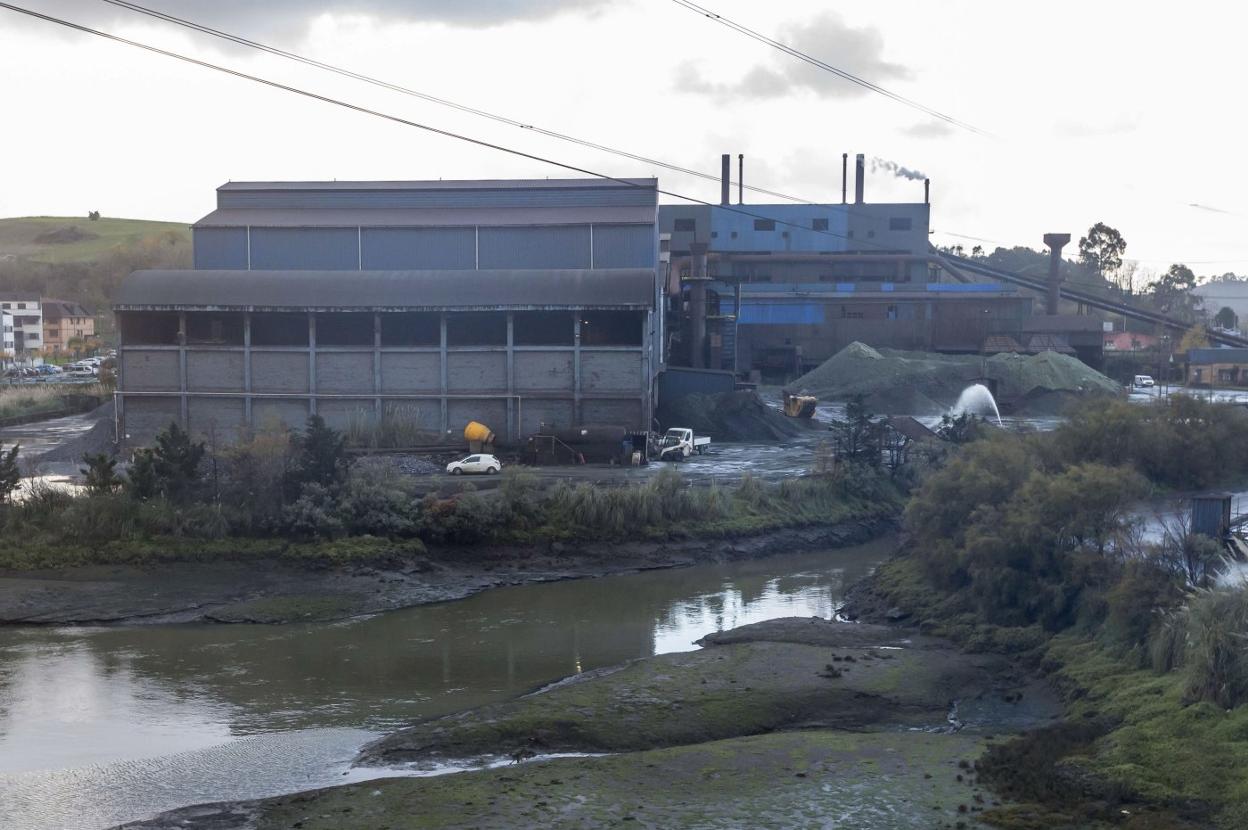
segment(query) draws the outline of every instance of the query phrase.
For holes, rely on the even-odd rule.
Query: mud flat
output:
[[[332,620],[463,598],[496,587],[592,577],[839,547],[866,542],[895,530],[895,518],[883,516],[823,526],[785,529],[746,537],[658,542],[556,544],[537,547],[488,546],[422,550],[409,554],[397,547],[394,554],[360,564],[332,567],[280,558],[233,561],[177,561],[144,566],[90,566],[49,571],[0,573],[0,625],[43,625],[213,622],[228,623],[276,623]]]
[[[996,737],[1050,721],[1059,711],[1045,687],[1001,657],[963,653],[944,641],[910,634],[888,626],[863,626],[814,618],[789,618],[745,627],[706,638],[702,651],[643,659],[559,683],[519,699],[417,724],[365,747],[356,763],[407,775],[450,760],[488,765],[514,757],[524,762],[432,778],[400,777],[258,801],[193,807],[125,826],[132,829],[232,830],[245,828],[518,827],[770,827],[851,826],[859,828],[979,827],[978,815],[1001,801],[979,783],[973,762]],[[546,760],[546,755],[572,752],[586,755]]]

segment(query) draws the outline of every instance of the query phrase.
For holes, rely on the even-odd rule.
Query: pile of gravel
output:
[[[115,442],[114,403],[110,401],[89,413],[87,417],[95,421],[91,428],[69,440],[39,455],[36,460],[40,463],[51,462],[81,462],[84,455],[103,453],[114,457],[118,452],[118,447]]]
[[[843,401],[862,394],[873,411],[932,416],[947,411],[967,385],[989,379],[996,382],[997,397],[1025,409],[1029,401],[1120,393],[1118,384],[1073,357],[1055,352],[1044,352],[1035,355],[1001,354],[991,356],[953,355],[872,348],[856,341],[789,385],[789,389],[816,395],[822,400]]]
[[[774,408],[770,407],[753,390],[738,390],[718,395],[689,395],[660,405],[658,417],[664,428],[685,427],[693,429],[696,434],[710,436],[714,441],[728,442],[780,441],[807,431],[813,426],[811,420],[790,418]]]

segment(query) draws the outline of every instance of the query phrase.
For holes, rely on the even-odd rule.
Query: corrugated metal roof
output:
[[[114,300],[115,310],[223,308],[238,309],[402,309],[583,308],[650,308],[654,305],[655,271],[646,269],[599,269],[587,270],[310,271],[178,270],[135,271],[124,280]]]
[[[571,179],[517,179],[483,180],[343,181],[253,181],[229,182],[220,186],[218,190],[242,191],[289,190],[487,190],[510,189],[628,188],[657,188],[657,178],[628,178],[617,180],[597,178],[575,178]]]
[[[42,302],[43,314],[45,319],[52,320],[62,319],[66,317],[88,317],[93,316],[92,312],[76,302],[45,298]]]
[[[530,226],[576,224],[655,224],[656,212],[654,206],[603,206],[599,207],[537,207],[419,208],[225,208],[216,210],[199,220],[193,227],[411,227]]]
[[[1237,364],[1248,363],[1248,348],[1193,348],[1188,351],[1188,361],[1193,364],[1201,365],[1220,364]]]

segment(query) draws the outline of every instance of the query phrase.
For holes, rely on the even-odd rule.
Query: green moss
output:
[[[975,758],[983,747],[973,736],[918,733],[839,733],[822,731],[772,734],[606,757],[565,759],[424,779],[389,779],[263,801],[256,826],[262,830],[299,826],[307,830],[362,830],[366,828],[575,828],[636,827],[659,828],[730,827],[775,828],[823,826],[830,816],[853,816],[854,827],[931,828],[966,822],[966,827],[980,827],[973,813],[959,814],[958,805],[974,805],[975,787],[956,780],[956,758]]]

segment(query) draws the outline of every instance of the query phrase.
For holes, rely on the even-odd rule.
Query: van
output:
[[[1155,386],[1155,381],[1150,375],[1134,375],[1133,386],[1136,388],[1151,388]]]

